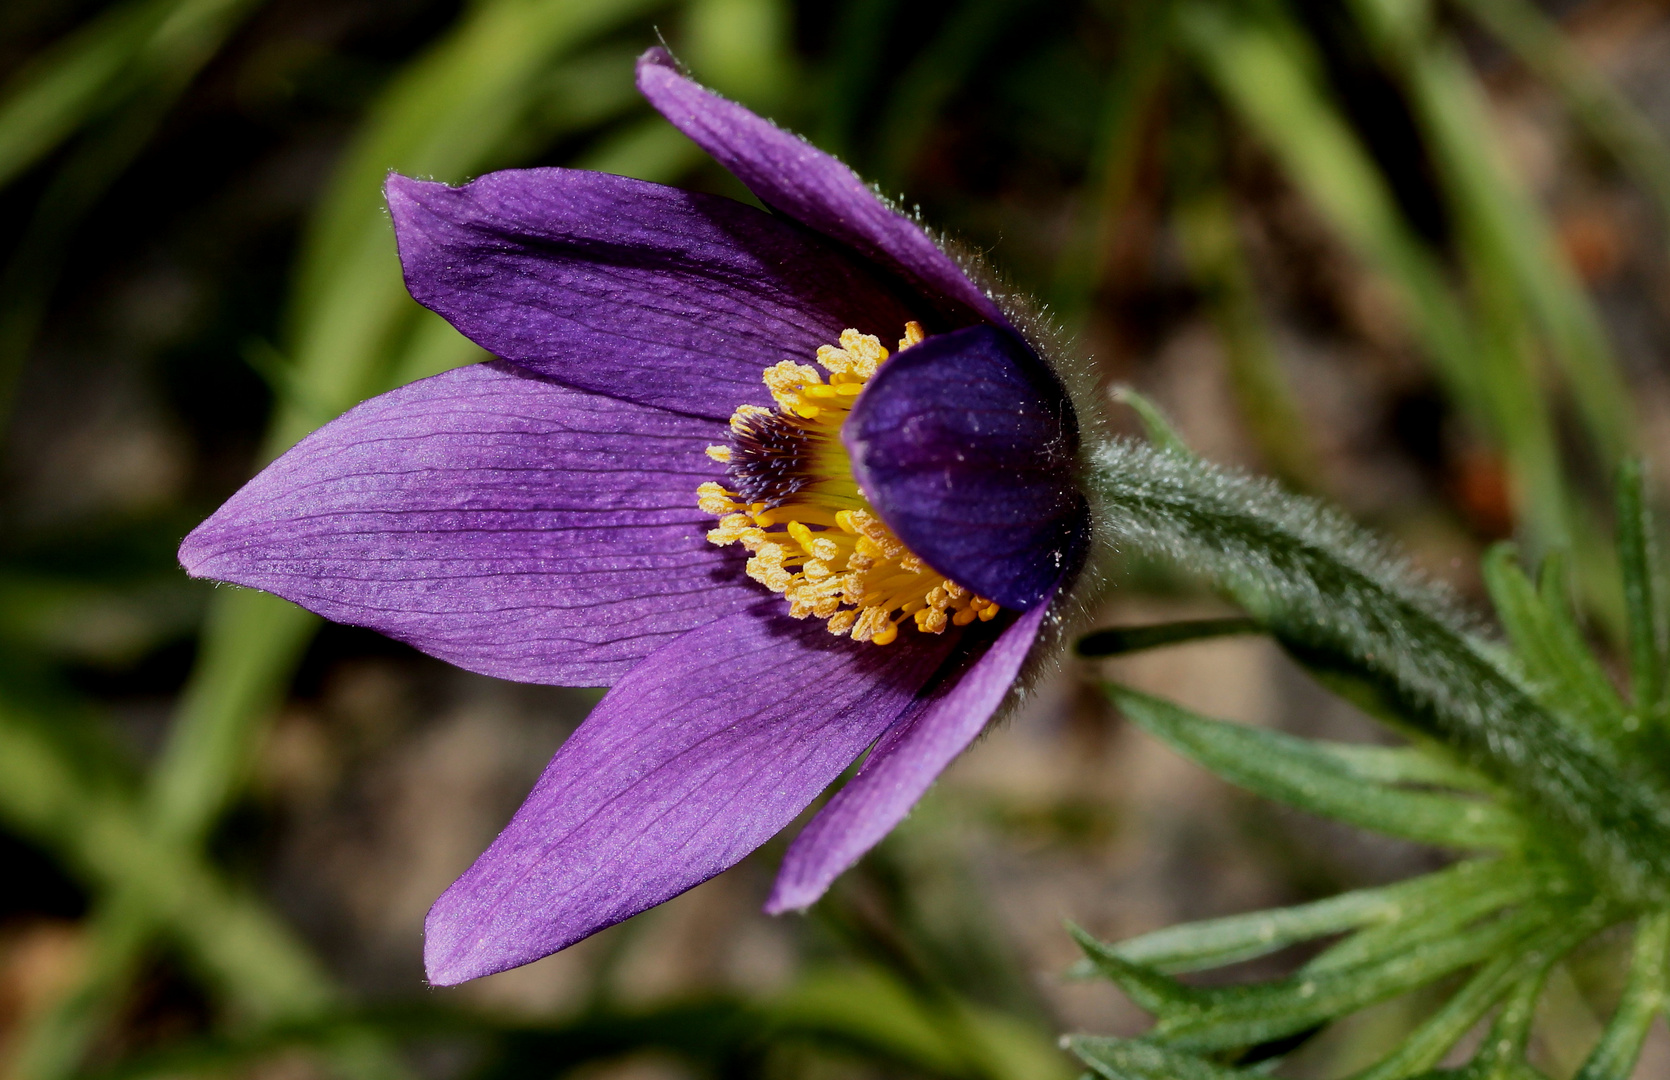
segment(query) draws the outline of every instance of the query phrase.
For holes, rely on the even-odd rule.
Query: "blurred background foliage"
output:
[[[0,16],[0,1068],[25,1080],[203,1073],[316,1076],[1070,1077],[1059,1030],[1137,1031],[1140,1017],[1110,992],[1067,985],[1067,915],[1108,936],[1391,880],[1442,861],[1419,846],[1368,841],[1225,794],[1114,723],[1080,665],[1061,672],[876,854],[803,921],[757,915],[777,848],[672,904],[538,965],[452,992],[421,989],[418,928],[427,903],[488,840],[595,693],[495,685],[260,595],[187,583],[172,560],[177,540],[263,462],[364,397],[482,356],[404,293],[379,187],[388,170],[457,182],[498,167],[557,163],[748,196],[637,99],[630,62],[660,35],[705,82],[810,137],[991,259],[1044,304],[1109,384],[1136,383],[1169,409],[1197,450],[1333,499],[1406,544],[1425,568],[1476,598],[1483,546],[1512,535],[1530,557],[1568,550],[1588,629],[1618,659],[1625,611],[1606,544],[1610,466],[1630,450],[1670,468],[1670,8],[1656,0],[934,0],[470,0],[8,0]],[[1119,677],[1210,712],[1301,731],[1371,739],[1367,723],[1308,688],[1270,648],[1248,641],[1128,662]],[[1618,948],[1597,947],[1552,975],[1543,1051],[1554,1076],[1617,994]],[[1109,621],[1218,611],[1161,573],[1140,573],[1111,603]],[[1419,1003],[1384,1007],[1289,1070],[1325,1072],[1408,1029]],[[1637,1075],[1664,1075],[1670,1058],[1650,1047]]]

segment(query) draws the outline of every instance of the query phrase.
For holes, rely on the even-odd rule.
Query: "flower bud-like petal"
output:
[[[983,325],[931,337],[883,364],[855,405],[843,431],[858,485],[897,537],[938,572],[1014,611],[1037,605],[1082,560],[1089,536],[1088,508],[1076,482],[1078,427],[1073,407],[1058,377],[1015,335],[998,327]]]

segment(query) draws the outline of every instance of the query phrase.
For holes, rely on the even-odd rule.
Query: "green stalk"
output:
[[[1466,762],[1508,788],[1529,813],[1566,838],[1587,863],[1601,891],[1628,904],[1670,900],[1670,790],[1636,761],[1622,761],[1589,733],[1550,716],[1494,658],[1442,595],[1419,582],[1379,544],[1332,510],[1258,481],[1180,455],[1116,441],[1098,450],[1091,482],[1098,499],[1103,543],[1178,562],[1210,577],[1300,660],[1318,670],[1341,672],[1373,688],[1404,726],[1452,747]]]

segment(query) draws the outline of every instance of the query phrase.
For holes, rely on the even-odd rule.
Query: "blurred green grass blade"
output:
[[[1309,812],[1382,833],[1451,848],[1478,850],[1516,850],[1528,841],[1523,823],[1501,805],[1481,800],[1376,785],[1352,771],[1350,760],[1329,754],[1323,746],[1306,739],[1198,716],[1169,702],[1113,684],[1104,684],[1109,697],[1133,722],[1220,777],[1257,794]]]
[[[1526,877],[1520,865],[1496,859],[1472,859],[1418,878],[1388,886],[1358,890],[1306,904],[1169,927],[1106,947],[1127,961],[1169,974],[1211,969],[1275,953],[1299,943],[1376,924],[1401,921],[1411,906],[1426,910],[1467,895]],[[1085,974],[1082,968],[1074,968],[1075,974]]]
[[[1161,647],[1229,636],[1262,633],[1262,628],[1253,620],[1242,617],[1226,617],[1212,619],[1188,620],[1143,626],[1100,629],[1087,634],[1076,643],[1075,650],[1081,657],[1096,658],[1116,656]]]
[[[6,185],[74,134],[93,117],[154,80],[187,82],[260,0],[130,0],[106,9],[26,65],[0,92],[0,188]]]
[[[937,1075],[988,1078],[1035,1078],[1039,1080],[1067,1080],[1072,1074],[1045,1032],[1001,1012],[946,995],[926,993],[882,966],[867,964],[855,967],[814,971],[776,996],[767,1004],[764,1015],[768,1031],[819,1033],[867,1050],[869,1055]]]
[[[901,0],[850,0],[836,8],[829,58],[820,70],[819,113],[815,121],[815,143],[832,154],[867,168],[869,163],[852,158],[854,130],[886,65],[894,19]]]
[[[1143,425],[1148,441],[1158,449],[1192,459],[1195,454],[1183,439],[1166,413],[1153,401],[1130,386],[1121,385],[1113,388],[1109,396],[1113,401],[1126,405],[1135,411]]]
[[[76,229],[102,196],[144,151],[174,104],[259,0],[146,0],[135,9],[115,8],[62,43],[68,53],[56,61],[67,65],[63,79],[40,72],[42,82],[13,102],[22,143],[28,143],[30,130],[39,135],[49,113],[85,129],[42,193],[0,276],[0,428],[9,417],[16,381],[47,309]],[[65,79],[107,100],[97,109],[77,110],[63,92]],[[0,189],[10,175],[6,165],[7,107],[0,104]],[[94,75],[101,70],[108,76],[102,84]],[[43,93],[61,108],[40,99]]]
[[[912,169],[950,99],[969,82],[1008,29],[1029,9],[1024,0],[962,0],[945,20],[933,38],[904,69],[893,86],[876,128],[870,173],[882,183],[900,191],[908,185]]]
[[[1670,636],[1667,636],[1654,523],[1648,499],[1644,464],[1639,458],[1626,458],[1617,470],[1615,483],[1616,545],[1623,584],[1627,623],[1633,707],[1640,723],[1662,732],[1670,722],[1667,694],[1670,683]]]
[[[1178,201],[1173,214],[1188,270],[1202,295],[1224,352],[1233,392],[1252,438],[1269,471],[1297,490],[1317,490],[1321,484],[1321,470],[1298,405],[1280,365],[1242,250],[1231,206],[1223,189],[1213,186]]]
[[[58,853],[72,872],[95,891],[130,891],[151,918],[162,922],[190,961],[227,1000],[257,1016],[322,1007],[330,998],[328,984],[308,953],[256,903],[228,889],[181,846],[157,841],[148,830],[139,804],[118,789],[89,778],[40,732],[61,720],[31,714],[14,700],[0,700],[0,815],[8,827]]]
[[[1482,564],[1483,576],[1499,616],[1514,646],[1514,655],[1538,696],[1548,709],[1607,741],[1607,746],[1621,733],[1624,709],[1604,672],[1588,650],[1562,601],[1559,607],[1551,606],[1552,590],[1539,590],[1517,565],[1514,546],[1500,543],[1487,552]]]
[[[137,891],[127,890],[119,903],[102,909],[87,921],[89,970],[82,972],[79,981],[18,1032],[18,1044],[12,1063],[12,1076],[19,1080],[45,1080],[73,1076],[80,1069],[83,1051],[118,1014],[125,989],[139,973],[145,945],[155,931],[155,922]]]
[[[180,700],[164,752],[155,769],[149,791],[153,823],[168,838],[193,844],[201,842],[222,808],[241,784],[265,715],[276,707],[292,672],[320,620],[285,600],[252,590],[224,589],[216,592],[200,645],[201,654]]]
[[[1573,546],[1575,540],[1550,399],[1544,392],[1540,347],[1524,304],[1500,251],[1481,238],[1476,222],[1462,213],[1458,256],[1476,316],[1476,376],[1485,398],[1482,407],[1489,419],[1488,431],[1499,448],[1506,466],[1516,529],[1541,551]]]
[[[791,42],[794,12],[784,0],[687,0],[683,10],[684,30],[681,58],[689,65],[694,76],[721,93],[768,115],[788,103],[789,94],[798,82]]]
[[[1146,131],[1164,94],[1166,70],[1171,57],[1170,14],[1164,3],[1120,5],[1120,46],[1107,78],[1095,141],[1080,198],[1083,202],[1077,227],[1064,241],[1053,278],[1051,294],[1056,308],[1072,323],[1081,320],[1101,287],[1119,225],[1136,183]]]
[[[1356,255],[1394,286],[1405,307],[1406,319],[1454,400],[1478,427],[1503,441],[1512,454],[1516,498],[1550,542],[1560,542],[1567,530],[1564,492],[1553,449],[1557,442],[1539,398],[1525,410],[1526,381],[1508,377],[1525,358],[1501,343],[1481,342],[1440,259],[1409,228],[1385,180],[1325,89],[1303,33],[1266,6],[1261,17],[1198,0],[1177,7],[1179,34],[1223,96],[1271,149],[1294,182],[1322,212]],[[1578,373],[1589,382],[1615,374],[1606,368],[1597,377],[1591,364]]]
[[[291,374],[314,410],[280,407],[271,424],[264,454],[275,456],[319,423],[319,412],[334,413],[388,387],[397,373],[475,359],[481,353],[425,316],[405,293],[380,191],[388,169],[455,180],[502,163],[534,98],[548,87],[549,72],[564,54],[656,6],[651,3],[562,0],[498,0],[474,6],[455,29],[402,71],[373,107],[313,219],[304,247],[290,317]],[[155,775],[150,797],[155,824],[171,836],[203,837],[240,783],[263,720],[275,707],[318,620],[275,597],[229,590],[216,594],[195,667]],[[376,1046],[344,1051],[383,1068]]]
[[[1529,68],[1562,95],[1573,114],[1595,140],[1609,152],[1655,198],[1665,221],[1670,223],[1670,149],[1648,120],[1588,63],[1555,22],[1528,0],[1456,0],[1457,4],[1501,41]]]
[[[1225,98],[1272,150],[1296,185],[1315,203],[1351,248],[1401,290],[1412,326],[1456,399],[1476,417],[1483,401],[1473,370],[1473,345],[1465,316],[1454,298],[1440,263],[1409,230],[1385,181],[1333,103],[1318,86],[1314,62],[1296,36],[1213,3],[1185,0],[1176,5],[1179,36]]]
[[[202,596],[174,574],[114,581],[0,570],[0,641],[8,647],[100,665],[132,663],[147,651],[194,630],[202,611]]]
[[[699,147],[657,115],[622,126],[599,141],[577,159],[574,167],[661,182],[669,182],[688,172],[706,157]]]
[[[1259,1071],[1231,1068],[1145,1041],[1110,1037],[1077,1035],[1065,1039],[1067,1047],[1095,1071],[1097,1075],[1112,1080],[1249,1080],[1266,1074]]]
[[[1366,32],[1401,71],[1465,239],[1481,248],[1492,273],[1502,276],[1523,294],[1526,317],[1538,322],[1573,391],[1586,429],[1602,460],[1615,462],[1632,448],[1636,420],[1627,393],[1594,307],[1555,242],[1544,216],[1511,174],[1475,75],[1455,44],[1399,22],[1394,8],[1376,0],[1355,0],[1352,6]],[[1506,395],[1513,388],[1501,383],[1494,392]]]
[[[1621,1000],[1601,1039],[1573,1080],[1630,1080],[1653,1020],[1664,1008],[1668,989],[1666,968],[1670,958],[1670,912],[1659,911],[1642,917],[1637,925],[1628,982]]]
[[[348,150],[311,223],[303,247],[289,322],[289,347],[298,377],[314,395],[338,411],[387,388],[399,349],[418,309],[405,292],[382,199],[383,180],[390,171],[454,182],[507,163],[506,150],[548,71],[564,54],[660,5],[654,0],[501,0],[476,6],[454,31],[404,69],[369,111],[360,136]],[[265,452],[273,457],[311,429],[304,417],[286,416],[275,422]]]

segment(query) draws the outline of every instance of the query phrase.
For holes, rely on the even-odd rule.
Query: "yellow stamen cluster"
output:
[[[763,378],[778,406],[776,410],[744,405],[731,417],[732,445],[709,447],[708,456],[727,465],[732,485],[707,482],[698,488],[699,507],[721,519],[707,538],[716,545],[741,544],[750,552],[747,574],[789,600],[791,616],[825,618],[830,633],[882,645],[892,642],[907,617],[921,631],[933,633],[995,617],[1000,607],[937,573],[907,549],[875,513],[854,481],[839,431],[859,393],[889,354],[877,338],[851,329],[842,332],[839,346],[821,346],[816,356],[828,379],[815,367],[784,361],[765,371]],[[898,347],[902,350],[923,341],[922,327],[909,321]]]

